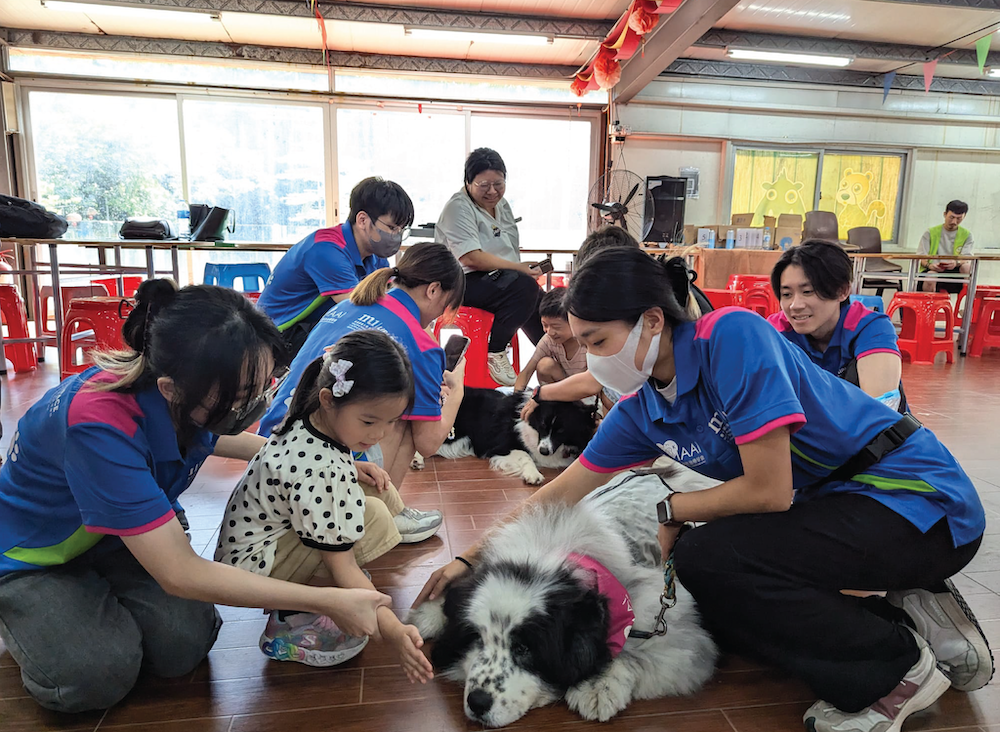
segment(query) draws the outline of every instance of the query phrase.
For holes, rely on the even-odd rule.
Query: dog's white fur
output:
[[[468,705],[468,694],[477,689],[487,688],[495,700],[487,716],[477,720],[489,726],[504,726],[520,718],[532,708],[556,701],[554,690],[516,665],[510,645],[511,630],[537,609],[547,574],[567,564],[567,554],[576,553],[594,558],[610,570],[632,595],[637,630],[651,630],[659,608],[664,575],[649,557],[658,555],[653,507],[665,492],[657,477],[646,476],[642,487],[633,482],[623,489],[607,489],[574,507],[560,505],[536,508],[492,533],[480,559],[483,567],[501,561],[525,563],[536,570],[537,581],[526,585],[503,575],[489,576],[476,588],[465,618],[478,629],[481,639],[447,675],[454,680],[465,682],[466,715],[476,720]],[[667,611],[668,633],[645,640],[629,639],[621,653],[600,674],[569,689],[565,697],[570,707],[587,719],[606,721],[626,707],[631,700],[694,693],[712,676],[717,651],[707,632],[701,628],[693,598],[678,584],[676,606]],[[440,636],[446,624],[442,598],[423,604],[409,615],[425,639]],[[621,532],[626,526],[630,535],[627,543]]]

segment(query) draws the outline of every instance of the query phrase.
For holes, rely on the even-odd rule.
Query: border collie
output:
[[[473,456],[490,460],[490,467],[504,475],[520,477],[529,485],[539,485],[545,480],[538,468],[565,468],[582,453],[595,431],[594,410],[579,403],[541,402],[526,421],[520,419],[521,408],[530,396],[526,394],[509,395],[490,389],[466,388],[455,422],[453,433],[436,454],[451,459]],[[421,470],[423,463],[415,458],[410,467]]]
[[[493,532],[474,571],[452,584],[441,598],[423,604],[409,614],[425,639],[434,639],[431,662],[445,677],[465,684],[464,709],[468,719],[491,728],[511,724],[533,709],[564,697],[570,707],[588,720],[607,721],[634,700],[695,693],[713,673],[717,651],[707,632],[701,628],[693,598],[678,584],[676,605],[666,611],[667,634],[643,639],[629,636],[630,632],[652,630],[659,609],[663,583],[653,506],[665,493],[659,477],[632,472],[615,479],[611,485],[572,508],[561,505],[534,509]]]

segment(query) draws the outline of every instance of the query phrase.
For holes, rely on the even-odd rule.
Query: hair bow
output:
[[[345,377],[349,369],[353,367],[354,363],[346,359],[341,359],[337,360],[333,360],[328,367],[330,372],[335,378],[335,383],[330,387],[334,397],[341,397],[349,393],[354,384],[354,380],[346,380]]]

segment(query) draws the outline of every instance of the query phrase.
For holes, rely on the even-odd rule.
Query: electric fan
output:
[[[646,195],[645,180],[638,175],[628,170],[613,170],[599,178],[591,190],[588,199],[588,231],[592,232],[606,225],[616,225],[623,228],[640,242],[644,241],[653,224],[654,208],[652,199]]]

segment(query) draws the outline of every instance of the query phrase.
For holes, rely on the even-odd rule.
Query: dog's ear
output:
[[[442,633],[436,640],[430,656],[433,666],[440,669],[447,669],[461,662],[469,648],[478,638],[478,632],[467,620],[468,606],[476,585],[474,575],[468,575],[449,585],[444,598],[444,612],[446,623]]]

